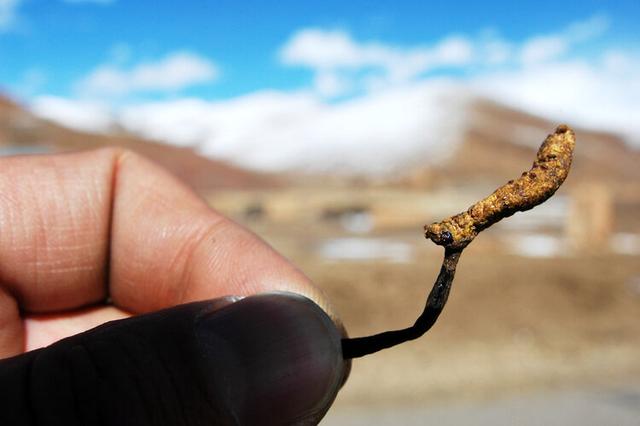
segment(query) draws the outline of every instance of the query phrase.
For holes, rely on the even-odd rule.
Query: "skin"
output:
[[[51,343],[108,321],[153,311],[191,301],[216,298],[227,295],[245,296],[269,291],[289,291],[307,296],[329,313],[333,312],[323,294],[294,266],[255,235],[211,209],[195,193],[158,166],[135,154],[118,149],[103,149],[89,152],[58,155],[0,158],[0,298],[0,358],[13,356]]]

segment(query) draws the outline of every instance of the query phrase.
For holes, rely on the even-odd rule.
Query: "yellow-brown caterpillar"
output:
[[[560,125],[553,134],[549,135],[540,147],[532,167],[529,171],[523,173],[518,179],[510,181],[496,190],[492,194],[471,206],[468,210],[437,223],[425,226],[425,236],[436,244],[451,248],[463,248],[467,245],[483,230],[504,218],[510,216],[519,211],[526,211],[545,201],[554,194],[567,177],[572,161],[572,155],[575,144],[575,134],[567,125]]]
[[[575,134],[568,126],[562,125],[557,127],[554,133],[548,136],[539,149],[532,168],[517,179],[509,182],[496,190],[489,196],[471,206],[468,210],[437,223],[425,226],[425,236],[437,244],[445,247],[445,254],[440,272],[429,295],[423,312],[412,326],[404,329],[384,332],[371,336],[355,338],[346,338],[342,340],[343,358],[349,359],[363,356],[419,337],[429,330],[436,321],[446,303],[453,280],[458,260],[464,248],[483,230],[504,218],[510,216],[519,211],[526,211],[545,201],[554,194],[567,177],[572,161],[572,156],[575,145]]]

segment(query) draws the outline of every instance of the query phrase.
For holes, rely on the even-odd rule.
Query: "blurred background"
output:
[[[551,201],[525,214],[520,213],[488,230],[464,252],[449,302],[439,322],[424,338],[354,362],[351,377],[323,425],[423,424],[638,424],[640,417],[640,17],[639,1],[401,2],[350,1],[292,2],[69,0],[0,0],[0,155],[69,151],[111,145],[124,146],[158,161],[194,188],[216,208],[254,230],[302,268],[327,294],[354,337],[412,324],[421,309],[441,263],[442,250],[422,238],[422,225],[456,213],[530,167],[539,143],[562,121],[572,125],[578,137],[574,165],[566,183]]]

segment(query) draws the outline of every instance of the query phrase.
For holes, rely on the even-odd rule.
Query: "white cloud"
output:
[[[175,52],[156,62],[141,63],[130,69],[124,69],[111,65],[100,66],[77,84],[78,92],[84,95],[100,95],[115,96],[126,95],[137,92],[176,91],[191,86],[214,81],[219,74],[217,66],[210,60],[189,52]]]
[[[107,132],[113,125],[112,117],[108,107],[99,103],[74,100],[50,96],[43,96],[35,99],[30,105],[32,112],[44,118],[61,124],[65,126],[79,130],[95,132]]]
[[[570,24],[565,32],[565,36],[574,42],[584,42],[600,36],[606,32],[610,26],[611,23],[609,18],[604,15],[597,14],[583,21],[580,21]]]
[[[323,70],[316,73],[314,80],[314,86],[319,95],[326,97],[334,97],[339,95],[348,91],[351,84],[346,76],[342,76],[337,72],[329,70]]]
[[[600,15],[596,15],[585,20],[570,24],[556,33],[543,35],[535,35],[518,45],[504,40],[494,32],[486,31],[477,37],[449,36],[429,46],[402,47],[378,42],[358,42],[347,31],[316,28],[302,29],[292,35],[279,52],[281,62],[286,65],[306,67],[314,73],[313,86],[318,95],[329,98],[400,86],[417,81],[430,71],[442,68],[468,69],[472,66],[479,66],[485,70],[491,71],[502,66],[519,63],[525,67],[557,60],[565,56],[577,45],[588,41],[604,33],[609,25],[609,19]]]
[[[543,36],[529,39],[522,48],[521,57],[522,62],[526,65],[536,64],[557,58],[566,53],[569,48],[569,44],[567,40],[560,36]]]
[[[559,61],[543,64],[533,65],[514,71],[493,73],[474,79],[472,85],[479,93],[504,103],[555,121],[565,121],[585,128],[605,130],[624,135],[632,142],[640,144],[640,59],[632,54],[616,51],[604,52],[600,59],[595,61]]]
[[[224,158],[249,167],[270,170],[334,170],[376,173],[388,172],[419,161],[438,161],[446,150],[458,141],[465,130],[469,101],[474,96],[481,96],[546,118],[555,122],[565,122],[578,127],[610,131],[623,136],[640,147],[640,58],[627,52],[609,51],[596,61],[560,61],[505,71],[495,71],[467,79],[445,80],[427,79],[337,103],[327,103],[314,92],[261,92],[222,102],[208,102],[196,100],[168,102],[127,107],[119,122],[126,128],[150,137],[195,146],[208,155]]]
[[[285,92],[263,91],[224,101],[207,101],[196,98],[128,105],[111,114],[102,106],[46,98],[38,100],[34,107],[35,112],[77,128],[105,130],[115,124],[137,134],[178,145],[195,147],[206,155],[226,159],[244,166],[264,170],[332,171],[371,174],[402,172],[414,165],[440,161],[462,137],[468,118],[470,100],[479,95],[544,117],[556,122],[565,121],[574,126],[617,132],[640,144],[640,58],[623,51],[610,51],[594,62],[560,62],[486,74],[468,79],[447,80],[429,79],[369,94],[343,102],[326,102],[314,92]]]
[[[349,81],[348,74],[364,71],[363,81],[376,80],[375,87],[403,84],[432,69],[450,66],[458,67],[466,65],[471,61],[473,53],[470,41],[465,38],[456,36],[445,39],[433,46],[407,49],[396,46],[374,42],[363,43],[355,41],[347,32],[336,30],[327,30],[315,28],[308,28],[296,32],[280,51],[280,59],[284,65],[308,67],[315,72],[315,87],[319,94],[329,97],[364,88],[358,87],[356,79],[351,79],[352,85],[344,84]]]
[[[484,65],[491,67],[500,66],[510,61],[513,56],[514,48],[513,44],[508,42],[500,37],[497,31],[489,29],[481,32],[481,33],[477,40],[475,48],[474,57],[484,63]]]
[[[438,161],[450,145],[459,139],[460,124],[464,116],[459,104],[467,98],[447,81],[431,81],[402,89],[396,89],[338,104],[326,104],[311,93],[260,92],[223,102],[207,102],[191,99],[125,107],[120,116],[120,124],[128,129],[152,138],[170,141],[177,144],[195,146],[205,154],[230,160],[244,166],[265,170],[334,171],[377,174],[390,171],[420,161]]]
[[[435,46],[432,51],[428,54],[430,65],[432,67],[452,65],[455,66],[461,66],[469,64],[471,61],[473,53],[473,49],[470,42],[465,38],[457,36],[458,37],[451,37],[443,40]]]
[[[305,29],[295,34],[283,48],[280,53],[281,58],[284,63],[290,65],[302,65],[317,69],[330,69],[340,67],[353,67],[365,65],[370,59],[366,57],[372,55],[368,53],[376,47],[369,47],[369,52],[364,51],[351,38],[347,33],[340,31],[328,31],[320,29]]]
[[[520,55],[521,61],[526,65],[531,65],[545,62],[556,59],[566,54],[571,48],[577,44],[585,42],[602,35],[609,28],[609,20],[605,17],[601,15],[596,15],[586,20],[581,21],[568,25],[566,29],[555,34],[539,36],[535,36],[526,41],[522,47]]]
[[[22,0],[0,0],[0,32],[8,30],[12,28],[15,23],[17,10]]]
[[[412,49],[404,49],[400,47],[375,42],[361,43],[353,40],[348,33],[338,30],[325,30],[316,28],[298,31],[285,45],[280,52],[281,61],[288,65],[298,65],[318,69],[358,68],[370,66],[391,69],[399,66],[400,62],[407,61],[421,70],[448,65],[458,65],[467,63],[470,59],[471,50],[469,41],[461,37],[450,37],[429,48],[424,47]]]

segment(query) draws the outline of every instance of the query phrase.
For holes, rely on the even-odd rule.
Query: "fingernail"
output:
[[[233,422],[240,424],[316,424],[322,417],[335,397],[342,383],[346,370],[341,354],[340,333],[325,312],[312,301],[302,296],[289,293],[269,293],[245,298],[216,311],[204,313],[197,322],[197,338],[204,355],[208,391]]]

